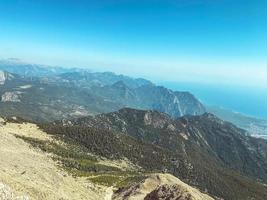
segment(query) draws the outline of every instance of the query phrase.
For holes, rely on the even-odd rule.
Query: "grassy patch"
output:
[[[108,186],[112,186],[116,188],[121,188],[126,187],[133,183],[138,182],[144,179],[145,177],[144,175],[138,174],[128,174],[124,173],[123,175],[119,175],[115,173],[110,173],[112,174],[100,174],[87,178],[91,181],[96,184],[98,184]]]
[[[108,186],[112,186],[116,185],[120,180],[121,182],[122,177],[114,175],[103,174],[103,175],[94,176],[87,178],[91,181],[96,184]]]
[[[133,175],[126,177],[120,181],[116,183],[116,187],[119,188],[121,188],[129,186],[130,184],[139,182],[145,179],[146,176],[142,174],[137,174],[139,175]]]

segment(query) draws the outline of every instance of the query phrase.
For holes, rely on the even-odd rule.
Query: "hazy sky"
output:
[[[107,70],[130,75],[146,77],[155,80],[182,81],[191,81],[204,83],[221,84],[247,85],[257,87],[267,87],[267,1],[258,0],[128,0],[41,0],[0,0],[0,57],[4,58],[15,57],[26,61],[45,64],[88,67],[97,71]]]

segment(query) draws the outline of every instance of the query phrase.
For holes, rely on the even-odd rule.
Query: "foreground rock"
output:
[[[166,200],[164,199],[173,200],[213,200],[213,198],[207,195],[202,193],[198,190],[186,184],[177,178],[169,174],[156,174],[152,175],[143,181],[139,183],[133,185],[127,188],[118,191],[113,195],[113,199],[116,200]]]

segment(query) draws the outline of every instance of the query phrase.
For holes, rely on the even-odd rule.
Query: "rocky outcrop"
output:
[[[113,200],[163,200],[167,199],[172,200],[214,200],[213,198],[186,184],[177,178],[169,174],[155,174],[148,177],[144,180],[122,190],[117,191],[113,196]]]

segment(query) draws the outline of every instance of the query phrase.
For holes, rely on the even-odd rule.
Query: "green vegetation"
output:
[[[144,174],[138,174],[140,175],[130,176],[129,176],[122,180],[116,184],[117,188],[121,188],[128,187],[130,184],[139,182],[145,179],[146,175]]]
[[[56,142],[52,141],[45,141],[29,137],[21,136],[16,136],[18,137],[29,143],[34,147],[36,147],[47,153],[51,153],[54,155],[53,158],[59,161],[64,169],[66,169],[70,172],[72,172],[76,175],[83,176],[83,174],[95,173],[104,172],[110,172],[120,171],[120,169],[119,168],[103,165],[98,163],[97,158],[96,156],[93,156],[87,153],[84,149],[72,144],[68,144],[64,143],[60,144]]]
[[[54,159],[60,162],[60,166],[65,170],[71,174],[76,177],[88,177],[89,180],[96,184],[108,186],[113,186],[116,188],[124,187],[138,180],[140,180],[145,176],[140,173],[133,171],[123,171],[119,168],[98,163],[98,158],[88,153],[88,151],[86,148],[75,145],[70,142],[59,143],[60,140],[50,141],[45,141],[38,139],[29,137],[21,136],[16,135],[16,137],[22,139],[33,146],[34,148],[38,148],[47,153],[52,153]]]
[[[72,144],[68,144],[64,143],[60,144],[54,141],[45,141],[38,139],[29,137],[21,136],[15,136],[29,143],[34,147],[40,148],[43,151],[48,153],[52,153],[57,156],[61,158],[67,159],[71,160],[72,159],[75,161],[82,160],[80,161],[87,160],[91,162],[95,162],[97,161],[96,157],[93,156],[83,151],[85,150],[81,148]]]
[[[181,163],[179,167],[176,167],[176,171],[184,170],[185,166],[183,166],[182,161],[183,155],[178,155],[173,152],[150,143],[139,141],[125,134],[115,133],[114,132],[101,129],[90,128],[86,127],[78,126],[66,127],[68,126],[53,125],[50,124],[46,125],[42,125],[41,127],[45,131],[58,137],[64,138],[65,141],[68,140],[79,146],[86,148],[90,152],[96,155],[110,159],[121,159],[126,158],[131,161],[131,162],[140,166],[145,170],[151,172],[159,172],[166,171],[166,169],[171,170],[175,167],[173,163],[173,157]]]
[[[90,180],[94,183],[107,186],[113,186],[117,188],[119,188],[126,187],[135,182],[137,182],[142,180],[146,177],[144,175],[138,174],[126,174],[122,175],[114,174],[99,174],[101,175],[94,176],[87,178]]]

